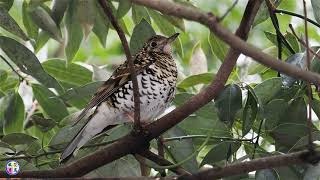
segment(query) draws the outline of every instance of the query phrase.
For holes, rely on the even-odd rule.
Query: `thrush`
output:
[[[170,104],[174,97],[175,93],[177,77],[177,68],[174,60],[172,56],[171,43],[176,39],[179,34],[177,33],[168,38],[160,35],[156,35],[152,37],[146,42],[141,50],[137,54],[133,56],[134,67],[137,77],[140,99],[140,117],[141,123],[147,124],[163,113]],[[112,75],[97,91],[89,103],[75,120],[76,123],[81,120],[90,110],[95,108],[94,113],[90,115],[88,120],[64,150],[60,158],[62,161],[66,159],[96,135],[100,133],[107,128],[115,125],[129,122],[133,122],[134,112],[133,87],[128,62],[126,61],[114,71]]]

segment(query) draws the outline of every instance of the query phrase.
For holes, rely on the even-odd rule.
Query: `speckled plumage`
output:
[[[177,77],[177,68],[171,53],[170,43],[176,38],[178,34],[176,34],[168,38],[158,35],[149,39],[144,46],[133,58],[138,80],[140,99],[140,115],[142,123],[147,123],[153,120],[164,112],[174,97]],[[84,145],[88,141],[106,128],[110,126],[127,122],[133,122],[134,113],[133,90],[128,63],[126,62],[118,67],[113,74],[98,90],[95,95],[87,106],[76,119],[76,123],[83,118],[90,109],[95,108],[94,113],[89,117],[90,119],[86,125],[81,129],[77,135],[66,148],[61,156],[61,160],[63,160],[70,156],[75,151]]]

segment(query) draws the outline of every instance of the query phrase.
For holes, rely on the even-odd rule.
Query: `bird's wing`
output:
[[[123,85],[131,79],[131,75],[128,63],[127,64],[127,60],[125,63],[118,67],[114,73],[112,75],[97,91],[93,97],[87,105],[82,111],[79,116],[75,119],[73,126],[77,124],[86,114],[89,110],[103,102],[113,93]],[[137,74],[141,73],[141,72],[155,62],[151,61],[145,64],[141,65],[139,65],[135,64],[136,75]]]

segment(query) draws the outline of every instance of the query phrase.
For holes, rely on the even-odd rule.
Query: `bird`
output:
[[[147,124],[151,122],[165,111],[172,101],[175,95],[177,78],[177,67],[174,59],[172,55],[172,44],[180,33],[176,33],[171,36],[167,37],[160,35],[154,35],[145,42],[143,46],[132,58],[137,79],[140,99],[140,118],[141,124]],[[74,120],[75,124],[85,117],[87,113],[94,111],[88,118],[86,122],[65,148],[60,157],[60,162],[65,161],[74,155],[87,142],[105,130],[119,124],[134,122],[134,113],[133,86],[128,61],[125,62],[118,66],[111,76],[102,86],[98,88],[96,92],[86,106]]]

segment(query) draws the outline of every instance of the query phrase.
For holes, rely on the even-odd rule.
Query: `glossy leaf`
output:
[[[34,95],[40,105],[46,114],[48,114],[48,116],[56,121],[60,121],[61,120],[69,114],[65,105],[55,94],[45,87],[38,84],[33,84],[32,87]]]
[[[130,49],[132,54],[136,54],[143,46],[146,41],[150,38],[156,34],[152,27],[147,21],[143,19],[141,22],[134,27],[132,35],[130,41]]]
[[[232,154],[236,152],[239,148],[241,144],[242,143],[236,142],[222,142],[220,143],[215,145],[206,155],[201,163],[201,165],[208,164],[214,164],[222,160],[226,160],[230,157],[227,157],[228,152],[231,145],[231,152]]]
[[[67,10],[65,21],[67,32],[67,44],[65,48],[65,51],[67,59],[67,65],[69,65],[71,63],[79,49],[83,38],[83,34],[80,22],[78,21],[77,12],[78,1],[76,0],[71,0],[70,4]]]
[[[37,140],[37,139],[29,135],[21,133],[10,133],[12,134],[8,134],[4,136],[1,140],[6,143],[10,145],[17,145],[30,144],[36,140]]]
[[[31,7],[29,11],[32,19],[35,24],[39,26],[38,27],[47,32],[53,38],[59,42],[62,42],[62,36],[61,32],[59,28],[48,12],[40,6],[32,8]]]
[[[253,89],[250,88],[252,87],[248,87],[248,93],[246,103],[243,110],[242,115],[242,136],[246,135],[249,132],[253,125],[254,121],[256,118],[258,111],[258,105],[257,98],[254,93]]]
[[[94,24],[92,31],[94,32],[99,39],[100,42],[103,47],[107,46],[106,45],[106,41],[109,29],[109,23],[108,19],[105,15],[103,11],[99,5],[100,4],[96,3],[96,8],[98,12],[97,13]]]
[[[21,71],[33,77],[48,88],[54,88],[60,92],[62,91],[62,89],[58,82],[51,76],[45,72],[39,61],[35,55],[27,48],[21,44],[14,40],[10,38],[2,36],[0,36],[0,46],[1,48],[12,61],[19,67]]]
[[[263,82],[255,87],[254,90],[255,93],[258,98],[259,102],[259,104],[263,105],[266,104],[273,99],[282,88],[282,83],[281,78],[272,78]]]
[[[66,67],[66,63],[64,60],[58,59],[50,59],[42,63],[43,68],[51,75],[61,82],[65,82],[74,86],[78,86],[86,84],[92,81],[91,79],[92,75],[92,72],[86,68],[80,65],[72,63],[70,64]]]
[[[224,90],[218,96],[215,101],[215,107],[217,108],[219,119],[223,122],[227,123],[228,125],[232,125],[235,119],[235,116],[238,111],[242,108],[242,97],[241,90],[239,86],[234,84],[231,84],[226,86]]]
[[[11,93],[4,97],[4,98],[1,102],[1,108],[3,108],[3,115],[0,116],[1,120],[3,124],[3,130],[4,134],[16,133],[21,132],[23,131],[23,127],[25,116],[25,108],[22,99],[18,93]]]
[[[59,27],[59,25],[62,20],[69,3],[70,3],[71,0],[53,0],[52,5],[53,3],[51,13],[53,19],[56,23]]]
[[[209,42],[211,49],[212,52],[216,55],[219,60],[223,61],[226,55],[228,50],[228,46],[221,40],[212,33],[210,33],[209,38]]]
[[[178,84],[178,87],[181,88],[187,88],[200,84],[209,84],[212,80],[214,76],[214,74],[212,73],[204,73],[202,74],[192,75],[186,78]]]
[[[20,27],[16,21],[12,18],[8,12],[8,10],[3,7],[0,7],[0,27],[1,27],[11,33],[21,38],[26,41],[29,39]]]
[[[34,39],[36,39],[38,35],[38,29],[39,29],[38,27],[33,21],[31,17],[29,11],[28,13],[29,9],[29,6],[27,1],[23,1],[22,8],[22,16],[23,14],[22,18],[24,26],[27,32],[28,36]]]

